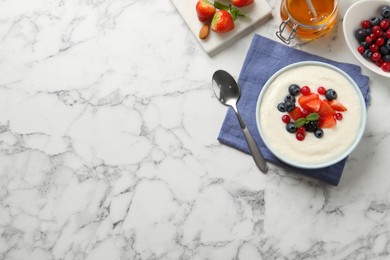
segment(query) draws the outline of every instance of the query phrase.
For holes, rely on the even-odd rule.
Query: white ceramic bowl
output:
[[[390,2],[387,0],[364,0],[355,3],[348,9],[344,17],[343,23],[343,27],[344,35],[346,42],[350,50],[360,63],[370,70],[380,75],[390,78],[390,72],[385,72],[379,67],[375,64],[365,59],[357,50],[359,44],[354,35],[356,30],[360,27],[361,20],[369,19],[376,16],[380,16],[380,7],[386,5],[390,5]]]
[[[353,79],[343,71],[334,66],[325,63],[312,61],[305,61],[292,64],[276,72],[265,84],[257,100],[256,115],[256,121],[260,136],[270,151],[278,158],[282,161],[295,167],[306,169],[316,169],[330,166],[346,158],[356,147],[360,141],[365,130],[366,122],[366,105],[362,94],[359,88]],[[301,141],[296,140],[295,135],[287,132],[285,126],[281,119],[283,113],[277,110],[277,104],[283,100],[284,96],[288,94],[288,85],[295,83],[301,86],[306,85],[310,86],[313,94],[322,82],[324,87],[330,88],[328,84],[338,92],[338,100],[346,106],[348,110],[344,112],[344,118],[338,122],[335,128],[329,129],[324,129],[324,136],[321,138],[316,138],[313,133],[307,133],[305,140]],[[351,137],[345,138],[346,134]]]

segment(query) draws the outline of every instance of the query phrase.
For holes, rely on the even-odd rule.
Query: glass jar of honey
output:
[[[318,38],[328,33],[337,23],[338,9],[338,0],[282,0],[280,11],[282,21],[276,34],[284,43],[289,44],[291,39],[297,37],[303,40],[310,40]]]

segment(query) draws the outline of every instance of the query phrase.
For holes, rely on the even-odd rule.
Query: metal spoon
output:
[[[212,79],[212,87],[215,95],[218,100],[224,105],[229,106],[233,108],[236,114],[242,130],[252,155],[256,164],[260,170],[264,173],[266,173],[268,169],[264,157],[260,151],[251,134],[246,126],[243,121],[238,111],[237,106],[237,102],[240,97],[240,90],[238,85],[234,78],[227,72],[222,70],[218,70],[213,74]]]

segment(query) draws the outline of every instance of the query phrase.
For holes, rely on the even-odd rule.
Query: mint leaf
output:
[[[300,127],[304,125],[305,125],[306,121],[306,119],[304,118],[300,118],[296,120],[295,125],[298,129]]]
[[[319,119],[319,114],[317,113],[313,113],[309,114],[307,117],[306,115],[306,120],[309,121],[315,121]]]

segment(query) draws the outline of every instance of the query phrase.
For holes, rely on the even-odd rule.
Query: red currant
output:
[[[381,69],[386,72],[389,72],[390,70],[390,62],[383,62],[381,66]]]
[[[361,23],[361,27],[365,29],[369,28],[371,25],[370,26],[370,21],[368,20],[363,20]]]
[[[373,41],[375,41],[377,38],[377,36],[373,33],[371,33],[370,36]]]
[[[370,50],[373,52],[377,52],[379,48],[377,44],[373,43],[375,44],[371,44],[370,46]]]
[[[373,42],[373,38],[371,36],[370,34],[370,36],[366,36],[365,38],[365,42],[369,44],[371,44]]]
[[[300,91],[302,95],[309,95],[311,92],[310,88],[307,86],[303,86]]]
[[[305,134],[306,132],[306,130],[304,126],[302,126],[298,128],[297,131],[299,133]]]
[[[335,115],[335,119],[340,121],[341,120],[343,119],[343,115],[340,113],[336,113]]]
[[[381,26],[376,25],[372,27],[372,31],[374,35],[378,37],[382,35],[382,31],[380,27]]]
[[[375,44],[379,47],[382,46],[385,42],[384,38],[383,37],[379,37],[379,39],[378,37]]]
[[[359,46],[358,48],[358,52],[361,54],[363,54],[365,50],[366,49],[362,46]]]
[[[305,134],[298,132],[296,134],[296,139],[299,141],[303,141],[305,138]]]
[[[385,34],[385,37],[389,39],[390,37],[390,29],[388,29]]]
[[[322,86],[320,86],[320,88],[319,86],[317,90],[318,94],[323,95],[325,95],[326,91],[326,89]]]
[[[379,61],[381,58],[381,54],[378,52],[373,52],[371,59],[374,61]]]
[[[292,120],[291,119],[289,115],[283,115],[282,117],[282,121],[287,124],[288,123]]]
[[[380,23],[380,28],[384,30],[387,30],[388,29],[390,25],[390,21],[386,19],[383,19]]]

